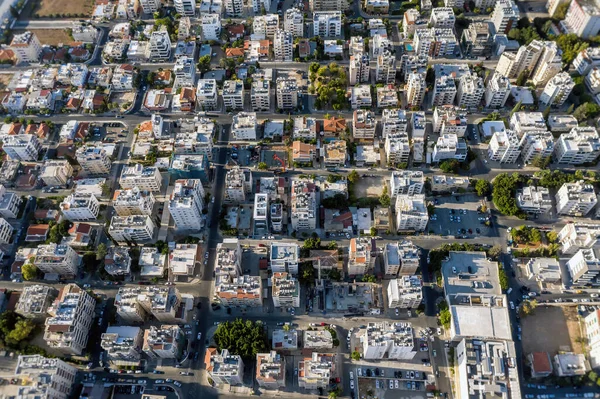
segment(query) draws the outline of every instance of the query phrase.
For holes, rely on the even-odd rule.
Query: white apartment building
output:
[[[274,14],[268,14],[266,15],[255,16],[253,22],[253,29],[254,35],[253,35],[256,39],[263,40],[268,38],[273,39],[276,33],[279,29],[279,19],[278,15]]]
[[[304,116],[295,117],[293,123],[294,123],[292,137],[296,140],[309,140],[317,139],[317,123],[316,119]]]
[[[304,358],[298,362],[298,386],[308,390],[315,390],[319,388],[327,389],[330,385],[330,379],[336,376],[338,366],[336,354],[330,353],[326,353],[312,352],[312,356]]]
[[[558,234],[558,241],[561,245],[561,250],[563,254],[575,254],[579,249],[600,248],[600,224],[567,223],[560,231]]]
[[[73,174],[73,168],[67,160],[50,159],[45,161],[40,174],[40,177],[46,186],[65,186]]]
[[[383,251],[384,267],[384,272],[386,276],[396,276],[400,270],[401,262],[400,257],[399,242],[386,243]]]
[[[252,192],[252,185],[253,181],[252,176],[252,172],[248,169],[243,169],[236,166],[228,170],[225,177],[225,195],[224,202],[232,204],[237,204],[246,202],[246,195]]]
[[[422,291],[422,281],[420,276],[414,275],[409,276],[407,275],[400,278],[390,280],[388,286],[387,292],[388,300],[388,308],[407,308],[411,309],[416,308],[421,304],[423,298]]]
[[[254,197],[253,220],[253,234],[256,236],[269,232],[268,227],[269,227],[268,220],[268,212],[269,208],[268,193],[256,193]]]
[[[597,368],[600,364],[600,311],[596,309],[596,310],[590,313],[584,318],[584,322],[587,340],[587,344],[589,347],[589,356],[592,369],[593,368]]]
[[[522,189],[517,191],[516,202],[517,200],[517,206],[523,211],[529,214],[544,214],[552,209],[552,199],[548,189],[543,187],[527,186]]]
[[[271,100],[270,89],[270,80],[253,80],[251,88],[251,103],[253,111],[258,112],[265,111],[269,111],[271,105],[270,98]]]
[[[226,80],[223,84],[222,95],[224,107],[228,110],[243,110],[244,106],[245,92],[243,82],[240,80]]]
[[[37,136],[30,134],[20,134],[18,135],[13,135],[5,137],[2,141],[2,149],[8,156],[11,160],[28,161],[37,161],[38,155],[42,148]]]
[[[398,99],[398,95],[394,86],[392,85],[388,85],[383,87],[379,87],[376,89],[377,99],[377,107],[381,109],[382,108],[394,108],[398,107],[399,103]]]
[[[95,316],[95,308],[96,302],[94,298],[75,284],[68,284],[61,289],[57,298],[52,306],[49,310],[51,316],[46,319],[45,323],[44,340],[50,349],[66,355],[81,355],[85,350],[90,332],[90,328]]]
[[[405,240],[400,242],[399,243],[399,254],[401,266],[400,265],[399,275],[402,276],[407,275],[411,276],[416,274],[417,270],[420,266],[420,251],[417,246],[410,241]]]
[[[174,221],[177,230],[194,231],[198,231],[203,228],[204,220],[202,213],[204,206],[204,200],[205,192],[200,179],[181,179],[176,181],[168,205],[169,212]]]
[[[517,78],[520,73],[526,70],[530,71],[530,76],[532,71],[536,71],[540,57],[545,53],[546,46],[550,46],[549,51],[554,48],[551,42],[545,41],[535,40],[526,46],[520,47],[517,53],[507,52],[503,52],[496,68],[496,72],[508,78]],[[541,68],[546,64],[541,62],[540,67]]]
[[[95,195],[91,193],[81,193],[75,192],[64,198],[65,199],[59,204],[62,213],[65,218],[71,221],[93,221],[97,219],[100,208],[100,205]]]
[[[385,322],[371,322],[367,324],[366,333],[362,341],[363,345],[363,358],[367,360],[385,359],[396,360],[408,360],[413,359],[416,354],[414,339],[414,332],[411,323],[403,322],[392,323],[384,321]]]
[[[561,23],[561,25],[567,32],[576,34],[578,37],[586,39],[597,35],[600,31],[600,5],[594,1],[584,0],[573,0],[568,9],[565,18]]]
[[[422,194],[409,195],[401,194],[396,197],[396,202],[395,206],[396,212],[396,231],[424,231],[427,225],[429,219],[425,202],[425,196]]]
[[[171,49],[172,45],[169,36],[168,32],[165,30],[160,30],[158,31],[154,31],[150,37],[150,42],[149,47],[151,60],[169,60],[171,55]]]
[[[141,358],[141,352],[143,341],[143,331],[140,327],[128,326],[109,326],[104,334],[102,332],[100,343],[101,348],[105,350],[108,360],[112,365],[119,366],[139,366]]]
[[[128,276],[131,272],[131,263],[132,261],[130,256],[127,247],[119,246],[110,247],[107,254],[104,258],[104,268],[107,273],[113,276]]]
[[[594,189],[594,186],[583,181],[579,181],[574,183],[566,183],[561,186],[556,195],[556,206],[558,215],[563,215],[581,217],[585,216],[596,206],[598,199]]]
[[[241,264],[242,254],[242,250],[238,238],[225,238],[222,243],[217,245],[217,260],[215,268],[216,275],[225,277],[228,279],[242,274]]]
[[[145,354],[151,358],[176,359],[183,350],[184,332],[178,325],[162,325],[159,327],[152,325],[144,331],[142,349]]]
[[[39,61],[42,51],[42,46],[36,35],[29,31],[14,35],[9,48],[13,51],[18,63],[36,63]]]
[[[342,21],[342,15],[341,11],[318,11],[313,14],[313,36],[319,36],[323,38],[334,37],[338,37],[341,35]]]
[[[221,18],[219,14],[211,13],[204,13],[201,18],[202,36],[204,40],[218,40],[221,32]]]
[[[291,222],[293,230],[306,230],[313,231],[317,228],[318,222],[318,216],[319,208],[316,187],[314,184],[307,181],[294,179],[292,183],[291,190],[291,196],[290,200],[291,208]]]
[[[76,158],[83,171],[88,175],[99,175],[110,174],[112,163],[109,156],[103,146],[88,145],[84,145],[78,148],[76,152]]]
[[[289,62],[293,60],[294,41],[294,37],[292,32],[283,30],[277,30],[274,36],[274,53],[275,61],[284,62]]]
[[[450,134],[454,134],[460,137],[464,137],[467,129],[467,124],[466,111],[458,107],[451,105],[444,105],[435,108],[433,115],[433,132],[441,135]]]
[[[600,66],[600,48],[596,47],[590,47],[580,52],[577,56],[573,62],[573,65],[576,70],[581,76],[585,76],[594,68]]]
[[[517,134],[522,135],[526,132],[531,131],[539,131],[547,129],[543,115],[541,112],[525,112],[521,111],[513,113],[513,114],[510,120],[510,128],[516,132]]]
[[[350,98],[351,108],[355,110],[359,108],[371,108],[373,105],[373,100],[371,94],[370,86],[365,84],[361,85],[357,85],[348,89],[348,91]]]
[[[256,15],[260,14],[260,13],[267,12],[270,10],[271,6],[271,0],[252,0],[252,7],[255,14]]]
[[[385,138],[390,134],[403,133],[407,133],[408,121],[405,110],[399,109],[384,109],[382,112],[381,127],[382,125],[382,137]]]
[[[600,69],[595,67],[585,76],[584,81],[586,86],[592,95],[596,95],[600,93]]]
[[[422,171],[400,170],[402,171],[392,171],[390,179],[390,197],[395,197],[402,194],[409,195],[422,194],[425,182],[425,178]]]
[[[15,229],[3,218],[0,218],[0,244],[9,244],[10,240]]]
[[[162,182],[162,177],[158,168],[152,167],[145,167],[140,164],[134,164],[136,165],[123,167],[119,182],[122,189],[131,189],[135,187],[139,188],[139,190],[156,192],[161,190]]]
[[[573,127],[569,133],[562,133],[556,143],[554,153],[554,158],[555,162],[563,164],[578,165],[594,162],[600,154],[600,138],[597,130],[593,127]]]
[[[298,90],[297,81],[294,79],[290,79],[279,77],[276,81],[276,87],[277,109],[293,109],[298,107]]]
[[[244,11],[244,1],[242,0],[224,0],[224,5],[227,16],[234,17],[238,17],[242,15]]]
[[[592,248],[590,249],[581,249],[568,261],[566,265],[572,280],[574,287],[593,286],[598,286],[600,273],[600,250],[596,248]]]
[[[348,4],[342,0],[309,0],[309,6],[311,11],[329,11],[344,10],[348,8]]]
[[[527,131],[522,135],[520,143],[522,160],[524,164],[529,164],[533,162],[537,159],[546,159],[552,156],[554,149],[554,137],[548,130],[541,130],[539,131]]]
[[[372,266],[371,251],[371,240],[364,237],[360,238],[350,238],[348,261],[348,275],[351,276],[363,275],[367,273]]]
[[[510,94],[511,87],[510,80],[501,74],[496,72],[494,73],[488,82],[488,86],[485,90],[485,107],[490,108],[503,108]]]
[[[515,163],[521,153],[520,140],[516,132],[509,129],[494,132],[488,148],[488,157],[490,160],[502,163]]]
[[[536,86],[545,85],[550,79],[552,77],[561,71],[562,67],[562,52],[554,41],[543,41],[543,49],[538,59],[537,64],[530,75],[533,82]]]
[[[409,107],[420,107],[423,102],[427,86],[425,79],[425,74],[423,73],[412,72],[409,76],[405,91]]]
[[[160,286],[136,286],[134,287],[124,287],[120,288],[115,298],[115,306],[117,309],[117,313],[122,320],[128,323],[143,323],[148,315],[151,315],[159,321],[163,323],[184,323],[185,315],[182,311],[185,305],[178,290],[174,287]]]
[[[147,14],[151,14],[157,11],[162,6],[161,1],[162,0],[140,0],[140,4],[142,7],[143,11]]]
[[[358,52],[350,56],[349,69],[349,85],[355,85],[359,83],[365,83],[369,81],[370,77],[370,59],[367,53]]]
[[[437,28],[433,28],[429,29],[416,29],[414,42],[416,54],[421,56],[440,57],[450,56],[454,55],[455,50],[458,44],[453,29]]]
[[[47,285],[31,285],[24,287],[19,297],[14,310],[16,313],[26,318],[44,321],[48,315],[48,310],[58,293],[56,289]]]
[[[495,32],[498,34],[507,34],[513,28],[517,27],[517,22],[520,18],[520,13],[516,4],[511,0],[499,0],[496,4],[493,12],[491,16],[491,20],[495,28]]]
[[[401,163],[408,163],[411,149],[410,144],[409,138],[407,133],[397,132],[399,133],[389,133],[385,138],[384,148],[385,150],[388,165],[400,164]]]
[[[231,355],[227,349],[223,349],[219,355],[217,348],[208,348],[205,355],[206,370],[212,380],[218,385],[228,384],[229,385],[243,385],[244,365],[241,357],[237,355]]]
[[[137,243],[151,240],[153,238],[156,227],[150,216],[144,215],[134,215],[125,217],[117,216],[113,216],[108,231],[111,237],[118,242],[124,242],[128,241]]]
[[[393,50],[393,46],[387,35],[383,35],[377,32],[370,40],[369,45],[370,55],[371,59],[376,59],[380,55]]]
[[[330,331],[323,329],[318,330],[305,330],[303,336],[303,343],[304,349],[317,350],[324,350],[333,348],[333,339]]]
[[[197,244],[177,244],[168,256],[168,266],[171,273],[175,276],[193,276],[196,265],[200,263],[201,257],[201,246]]]
[[[177,59],[174,66],[173,72],[175,76],[173,87],[174,90],[184,87],[188,87],[192,88],[195,87],[196,75],[196,66],[193,59],[189,57],[185,56]]]
[[[72,396],[73,388],[77,385],[75,381],[78,369],[59,359],[55,358],[46,358],[39,355],[19,355],[14,373],[10,378],[14,383],[5,388],[4,393],[7,389],[17,393],[16,397],[32,397],[46,399],[66,399]]]
[[[395,83],[397,68],[396,64],[397,64],[395,55],[390,52],[385,52],[377,57],[376,62],[375,76],[376,82],[381,82],[387,84],[391,84]]]
[[[78,254],[70,246],[51,243],[38,246],[38,250],[32,263],[42,272],[49,275],[54,274],[63,277],[76,276],[80,260]]]
[[[133,188],[124,190],[115,190],[112,204],[116,214],[119,216],[144,215],[152,216],[155,200],[153,194],[149,191],[140,190],[137,186]]]
[[[207,111],[208,110],[216,110],[218,103],[218,95],[217,84],[215,79],[200,79],[197,84],[196,93],[196,101],[201,110]]]
[[[452,7],[436,7],[431,10],[431,14],[429,22],[430,25],[436,28],[440,28],[453,29],[456,21],[456,18],[453,11]]]
[[[286,272],[281,273],[279,272],[273,272],[272,279],[272,298],[274,307],[279,308],[287,308],[292,307],[296,308],[300,306],[300,285],[298,280]]]
[[[256,140],[257,136],[256,134],[257,128],[257,121],[255,112],[240,112],[233,116],[231,130],[235,140],[241,141],[242,140]]]
[[[466,74],[463,74],[458,80],[458,86],[456,96],[456,100],[459,107],[468,108],[475,108],[479,107],[485,93],[484,83],[482,78],[473,73]]]
[[[459,189],[467,189],[470,185],[470,181],[468,177],[453,176],[439,175],[434,175],[431,179],[431,192],[445,193],[454,192]]]
[[[284,14],[284,30],[292,34],[294,38],[297,37],[304,38],[304,14],[298,9],[293,7],[286,10]]]
[[[265,389],[275,390],[282,389],[286,386],[285,380],[286,370],[286,364],[285,357],[275,351],[272,351],[268,353],[258,353],[256,363],[256,380],[259,386]]]
[[[195,16],[196,6],[195,0],[175,0],[173,1],[176,11],[180,14],[186,16],[193,17]]]
[[[454,77],[448,75],[443,73],[438,77],[436,77],[434,84],[434,88],[432,96],[432,106],[438,106],[449,105],[453,104],[457,93],[457,89],[456,84]]]
[[[20,196],[19,196],[13,192],[7,192],[5,187],[0,184],[0,216],[7,219],[16,219],[18,215],[20,207],[22,201]]]
[[[548,127],[552,133],[558,134],[567,133],[571,131],[574,128],[578,126],[578,122],[576,118],[571,115],[549,115],[547,122]]]
[[[401,78],[406,82],[408,82],[410,74],[414,72],[421,73],[426,73],[429,57],[426,55],[406,54],[402,54],[400,64]]]
[[[570,94],[575,85],[574,81],[567,72],[562,72],[555,75],[549,80],[540,96],[540,102],[549,106],[561,106]]]
[[[215,299],[218,299],[222,305],[227,307],[250,308],[262,308],[262,297],[263,291],[262,280],[260,276],[243,275],[231,278],[227,281],[221,280],[215,288]]]
[[[432,161],[437,163],[447,159],[455,159],[461,162],[466,160],[467,154],[467,146],[464,139],[460,138],[455,134],[443,134],[438,139],[434,147],[432,157]]]
[[[375,134],[377,123],[375,115],[372,111],[368,110],[359,109],[354,111],[353,116],[353,120],[352,124],[353,130],[353,138],[360,140],[372,140],[375,138]]]
[[[164,274],[167,258],[166,254],[160,253],[156,247],[141,247],[139,258],[140,274],[140,279],[151,279],[155,277],[161,278]]]

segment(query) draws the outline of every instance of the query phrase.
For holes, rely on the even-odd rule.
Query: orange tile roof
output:
[[[244,56],[244,50],[240,48],[227,48],[226,51],[226,57],[231,58],[237,57]]]
[[[326,132],[338,132],[342,131],[346,129],[346,120],[343,118],[330,117],[329,119],[325,119],[323,122],[323,131]]]

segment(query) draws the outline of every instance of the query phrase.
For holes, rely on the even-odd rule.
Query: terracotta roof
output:
[[[226,57],[231,58],[237,57],[244,56],[244,50],[241,48],[227,48],[226,51]]]
[[[311,156],[316,150],[316,145],[306,144],[300,141],[294,141],[292,146],[293,150],[293,159],[300,158],[306,158]]]
[[[19,134],[23,126],[21,123],[12,123],[10,128],[8,132],[9,135],[15,135]]]
[[[184,99],[192,101],[195,101],[196,97],[195,91],[193,88],[183,87],[180,94],[180,99]]]
[[[21,295],[21,292],[13,291],[10,295],[7,303],[6,310],[10,311],[14,311],[19,300]]]
[[[548,372],[548,373],[552,372],[552,367],[549,356],[547,352],[532,352],[533,362],[533,368],[536,373],[543,373]]]
[[[72,227],[68,230],[69,234],[89,234],[92,228],[90,224],[84,223],[74,223]]]
[[[158,71],[156,74],[156,79],[154,80],[166,82],[170,82],[171,78],[171,71],[169,70],[164,70],[162,71]]]
[[[35,237],[46,237],[49,231],[50,227],[48,224],[39,224],[37,225],[31,225],[27,230],[27,237],[30,237],[30,236]]]
[[[80,47],[75,47],[77,48],[72,48],[70,51],[71,56],[78,57],[82,57],[90,53],[89,52],[87,49]]]
[[[75,134],[75,138],[79,138],[82,139],[86,137],[88,135],[90,123],[88,122],[81,122],[83,123],[79,123],[77,130]]]
[[[242,35],[245,33],[245,29],[243,25],[241,24],[233,24],[228,26],[227,26],[226,30],[227,29],[230,35],[235,35],[233,36]]]
[[[325,119],[323,122],[323,131],[326,132],[331,132],[335,133],[343,131],[346,129],[346,120],[343,118],[330,117],[329,119]]]
[[[13,60],[15,59],[15,55],[13,51],[9,49],[3,49],[5,50],[0,50],[0,60],[4,61],[9,60]]]
[[[269,53],[270,41],[268,40],[259,40],[259,53],[261,53],[263,55],[268,55]]]
[[[143,121],[139,126],[139,132],[152,132],[152,122],[150,121]]]
[[[213,370],[213,366],[211,363],[211,357],[217,354],[218,353],[216,348],[208,348],[205,353],[205,367],[208,372],[212,372]]]
[[[66,106],[66,108],[74,109],[78,109],[80,107],[81,103],[81,99],[73,97],[72,97],[67,101]]]

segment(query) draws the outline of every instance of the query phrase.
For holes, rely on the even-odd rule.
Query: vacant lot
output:
[[[7,87],[11,80],[13,76],[13,74],[0,74],[0,90],[4,90]]]
[[[354,186],[354,194],[356,198],[378,197],[382,194],[385,181],[380,177],[361,177],[358,182]]]
[[[58,15],[65,15],[75,17],[82,15],[89,17],[92,11],[94,2],[93,0],[38,0],[36,5],[33,10],[32,14],[41,17],[46,17]]]
[[[526,317],[522,319],[522,332],[523,346],[525,353],[536,352],[548,352],[552,356],[556,354],[559,350],[570,350],[576,353],[582,353],[580,344],[576,343],[577,338],[580,336],[576,308],[570,307],[538,306],[535,311],[534,315]]]
[[[60,44],[67,45],[72,45],[74,42],[70,37],[65,30],[61,29],[30,29],[29,31],[33,32],[37,37],[42,45],[56,46]],[[23,33],[25,31],[15,31],[15,34]]]

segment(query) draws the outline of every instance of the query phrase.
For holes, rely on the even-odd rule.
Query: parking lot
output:
[[[93,126],[92,124],[88,141],[100,141],[104,143],[116,143],[125,142],[127,139],[128,131],[126,127],[119,122],[110,122],[96,125],[95,123]]]
[[[459,195],[455,196],[439,197],[434,200],[435,210],[428,224],[428,229],[432,234],[436,234],[454,236],[460,236],[463,238],[475,238],[479,236],[487,236],[491,233],[490,228],[485,225],[487,215],[477,210],[481,203],[477,197],[470,195]]]

